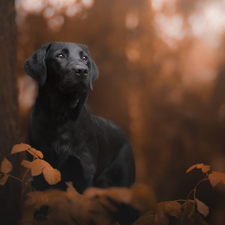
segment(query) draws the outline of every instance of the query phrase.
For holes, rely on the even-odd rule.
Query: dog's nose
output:
[[[77,76],[83,76],[84,77],[88,75],[88,69],[83,66],[77,65],[76,65],[74,69],[75,72]]]

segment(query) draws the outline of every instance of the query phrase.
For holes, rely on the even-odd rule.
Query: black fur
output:
[[[61,176],[62,180],[55,186],[61,189],[66,190],[65,181],[72,181],[74,186],[78,192],[82,193],[85,189],[91,186],[101,187],[110,186],[129,186],[134,182],[135,176],[135,169],[133,153],[130,144],[122,130],[111,121],[92,115],[85,104],[88,88],[92,89],[92,84],[98,75],[98,69],[85,46],[73,43],[53,42],[45,45],[32,55],[25,63],[24,67],[26,72],[39,83],[39,88],[37,97],[31,113],[28,132],[28,143],[33,147],[41,151],[44,155],[44,159],[61,172]],[[42,175],[34,177],[33,185],[38,190],[43,190],[50,187],[44,179]]]

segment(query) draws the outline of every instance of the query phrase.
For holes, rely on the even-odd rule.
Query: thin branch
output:
[[[187,201],[183,199],[180,199],[176,200],[173,201],[177,202],[185,202]]]
[[[10,177],[11,177],[21,182],[21,183],[24,182],[20,179],[12,175],[8,174],[9,176]]]
[[[191,194],[194,190],[195,189],[191,190],[189,194],[188,195],[186,200],[188,200]]]
[[[196,185],[194,189],[194,199],[195,201],[196,194],[196,190],[199,184],[203,182],[204,181],[209,180],[208,176],[205,177],[205,178],[199,181]]]

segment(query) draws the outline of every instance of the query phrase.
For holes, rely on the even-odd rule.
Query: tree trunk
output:
[[[11,157],[10,154],[13,145],[17,143],[17,136],[18,115],[16,77],[15,73],[16,57],[16,52],[15,37],[16,33],[15,24],[15,11],[14,0],[0,0],[0,47],[1,51],[0,56],[0,115],[0,164],[5,155],[9,161],[11,161],[14,167],[12,174],[19,177],[19,166],[18,157]],[[16,224],[17,217],[18,213],[18,206],[20,194],[20,183],[12,178],[9,178],[5,185],[0,187],[0,224],[5,225]]]

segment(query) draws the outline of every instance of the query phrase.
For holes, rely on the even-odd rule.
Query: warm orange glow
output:
[[[220,0],[201,2],[196,0],[195,6],[195,10],[191,14],[186,21],[179,15],[176,14],[175,6],[176,0],[164,1],[166,0],[152,0],[151,2],[152,10],[156,11],[154,23],[156,31],[163,41],[167,43],[172,49],[177,43],[173,40],[181,40],[183,37],[192,35],[202,39],[206,44],[214,48],[219,47],[223,33],[224,34],[225,29],[225,13],[224,15],[225,5]],[[182,29],[184,24],[189,24],[191,28],[187,27]],[[168,5],[171,8],[168,11]]]
[[[139,49],[140,45],[139,42],[135,41],[133,42],[128,43],[126,50],[126,55],[128,59],[131,63],[134,63],[138,61],[140,57],[140,53]]]
[[[94,3],[94,0],[82,0],[81,3],[77,0],[16,0],[17,17],[16,20],[18,25],[21,23],[27,14],[28,13],[34,13],[38,14],[42,12],[45,19],[46,18],[47,19],[47,23],[49,27],[52,31],[56,31],[59,30],[64,23],[64,19],[62,14],[65,13],[66,16],[71,17],[75,16],[78,13],[82,11],[82,9],[87,8],[91,8]]]
[[[48,21],[48,25],[54,32],[54,30],[58,30],[63,24],[64,22],[64,18],[61,16],[55,16],[55,17],[49,20]]]
[[[82,5],[83,3],[84,7],[89,8],[94,4],[94,0],[82,0]]]
[[[131,13],[127,13],[125,21],[125,26],[126,24],[127,29],[135,29],[138,25],[138,17],[137,13],[133,12],[129,12]]]
[[[54,16],[55,12],[55,9],[52,7],[48,7],[44,10],[43,15],[46,19],[49,19]]]

